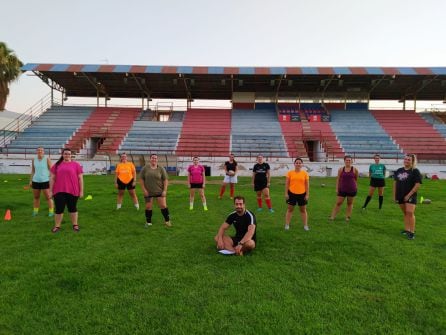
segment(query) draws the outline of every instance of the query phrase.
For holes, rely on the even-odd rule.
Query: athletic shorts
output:
[[[256,192],[261,191],[266,188],[268,187],[267,182],[262,182],[258,183],[254,183],[254,191]]]
[[[373,187],[377,188],[381,187],[385,187],[385,179],[383,178],[371,178],[370,181],[370,186]]]
[[[288,189],[288,200],[286,200],[287,205],[296,206],[296,204],[300,207],[307,205],[308,202],[305,199],[306,193],[300,194],[295,194],[291,192]]]
[[[33,180],[32,185],[32,189],[38,190],[42,190],[49,189],[49,182],[34,182]]]
[[[152,200],[152,198],[158,198],[163,196],[160,194],[156,194],[158,195],[152,195],[145,197],[144,198],[146,203],[150,203]]]
[[[398,199],[397,200],[398,204],[403,204],[407,203],[415,205],[417,204],[417,195],[415,195],[411,196],[408,200],[409,201],[405,201],[404,198],[405,197]]]
[[[65,209],[65,205],[68,209],[68,213],[76,213],[77,211],[77,202],[79,197],[68,193],[60,192],[55,194],[53,197],[54,198],[55,212],[57,214],[62,214]]]
[[[203,183],[191,183],[190,186],[191,189],[202,189],[203,187]]]
[[[135,189],[135,186],[133,184],[133,179],[128,183],[123,183],[118,177],[117,181],[118,187],[119,190],[123,190],[128,189],[126,190],[131,190]]]
[[[224,179],[224,183],[233,183],[233,184],[237,183],[237,175],[233,176],[225,175]]]
[[[243,237],[240,238],[236,236],[233,236],[231,237],[233,244],[232,246],[235,247],[237,246],[240,241],[241,241]],[[254,242],[257,242],[255,241],[257,240],[253,239]]]
[[[357,191],[353,192],[340,192],[340,190],[337,194],[337,196],[342,197],[355,197],[357,195]]]

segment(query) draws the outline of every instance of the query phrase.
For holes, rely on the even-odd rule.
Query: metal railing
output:
[[[24,113],[6,125],[1,131],[0,148],[4,148],[8,144],[27,128],[44,112],[49,108],[53,106],[58,104],[51,96],[51,94],[48,94],[41,99],[32,106]]]

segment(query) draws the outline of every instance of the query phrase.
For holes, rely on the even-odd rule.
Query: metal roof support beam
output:
[[[231,101],[233,104],[233,100],[234,86],[234,80],[233,75],[232,73],[230,79],[231,77]]]
[[[63,92],[65,91],[64,87],[63,87],[56,82],[49,78],[43,74],[37,71],[33,71],[33,73],[37,76],[48,86],[52,89],[54,89],[58,91]]]
[[[81,73],[84,78],[86,78],[89,83],[96,89],[97,97],[97,106],[99,106],[99,101],[100,93],[102,93],[107,99],[109,96],[104,85],[102,83],[98,82],[96,78],[88,76],[86,73]]]
[[[190,102],[192,101],[192,97],[188,82],[191,80],[185,77],[181,74],[178,75],[183,79],[184,86],[185,88],[185,92],[187,97],[187,101]],[[189,103],[188,106],[189,108]]]
[[[286,73],[285,75],[281,75],[279,79],[279,81],[277,85],[275,97],[275,104],[279,103],[278,102],[279,93],[281,85],[283,80],[286,79]]]
[[[141,90],[142,94],[143,92],[142,97],[144,97],[144,93],[149,99],[150,95],[150,90],[147,86],[147,82],[145,78],[142,78],[135,76],[132,72],[131,76],[134,80],[140,90]]]
[[[369,93],[369,98],[371,94],[380,84],[380,83],[384,81],[386,76],[382,76],[381,78],[377,79],[373,79],[371,83],[371,87],[368,93]]]
[[[325,96],[326,91],[331,83],[335,78],[335,75],[332,75],[329,79],[323,80],[320,82],[324,84],[324,86],[322,92],[322,103],[324,102]]]
[[[425,79],[421,81],[421,86],[417,89],[411,94],[409,94],[414,96],[414,97],[428,86],[438,78],[438,75],[435,76],[429,79]]]

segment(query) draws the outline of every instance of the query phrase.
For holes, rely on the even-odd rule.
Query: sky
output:
[[[446,0],[375,0],[371,1],[349,0],[177,0],[75,0],[16,0],[3,2],[0,8],[0,40],[6,43],[24,63],[168,65],[223,66],[418,66],[446,66],[446,45],[444,41],[444,14],[446,10]],[[6,109],[23,113],[51,90],[31,73],[25,73],[10,87],[11,91]]]

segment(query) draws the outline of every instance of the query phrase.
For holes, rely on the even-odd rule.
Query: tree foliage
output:
[[[9,87],[10,83],[17,79],[21,73],[21,68],[23,64],[15,54],[13,50],[9,49],[5,42],[0,42],[0,111],[5,110],[6,101],[9,94]]]

